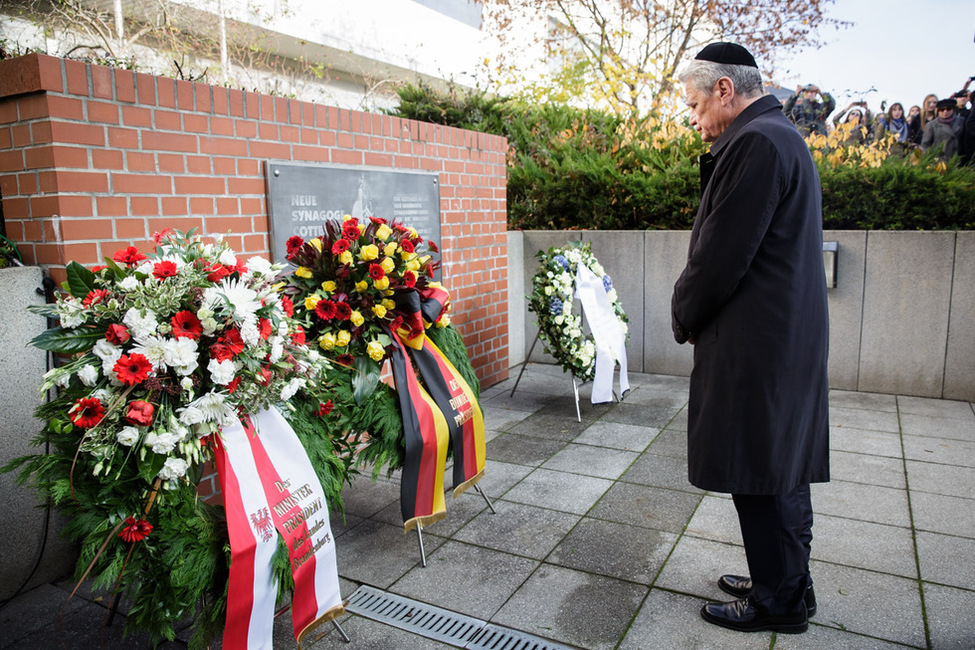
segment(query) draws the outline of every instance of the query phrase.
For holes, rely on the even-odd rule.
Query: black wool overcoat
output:
[[[695,343],[688,418],[688,469],[690,482],[701,489],[742,494],[782,494],[803,483],[828,481],[828,312],[822,253],[821,185],[815,164],[802,137],[782,112],[776,98],[767,95],[749,105],[714,142],[709,152],[701,158],[702,201],[692,230],[686,267],[675,284],[672,300],[672,321],[676,341]]]

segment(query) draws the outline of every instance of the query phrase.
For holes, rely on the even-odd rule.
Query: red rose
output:
[[[154,264],[153,271],[153,276],[158,279],[161,280],[177,275],[177,267],[174,261],[164,260]]]
[[[114,323],[108,326],[105,337],[108,341],[114,345],[121,345],[130,340],[130,334],[127,328],[121,324]]]
[[[128,246],[127,248],[116,251],[113,257],[113,261],[131,266],[141,261],[146,259],[146,255],[142,254],[135,246]]]
[[[152,423],[154,412],[154,406],[151,404],[142,400],[135,400],[129,403],[125,418],[128,423],[139,426],[147,426]]]

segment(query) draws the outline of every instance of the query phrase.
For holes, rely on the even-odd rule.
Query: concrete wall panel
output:
[[[645,290],[644,372],[689,376],[693,359],[693,347],[688,344],[680,345],[673,339],[670,307],[674,284],[685,266],[691,231],[648,231],[644,233],[646,256],[644,264],[647,280]]]
[[[944,398],[975,401],[975,231],[957,232],[955,262],[952,278],[951,308],[949,315],[947,349],[945,360]]]
[[[826,231],[823,240],[838,242],[836,281],[836,287],[828,289],[830,333],[829,346],[829,384],[832,389],[857,391],[860,352],[859,348],[863,305],[863,291],[867,233],[863,231]]]

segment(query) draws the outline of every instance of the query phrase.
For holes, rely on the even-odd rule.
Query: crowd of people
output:
[[[876,116],[872,115],[865,102],[855,101],[836,113],[832,120],[832,129],[843,127],[847,134],[847,142],[853,144],[866,144],[892,134],[904,148],[919,147],[922,151],[935,150],[941,159],[946,160],[955,155],[960,156],[963,164],[975,164],[975,113],[972,109],[972,92],[968,89],[975,77],[969,77],[962,89],[941,100],[934,94],[928,94],[920,104],[913,105],[906,111],[901,101],[892,103]],[[783,110],[804,136],[812,134],[827,135],[831,130],[829,117],[836,110],[836,103],[832,96],[814,84],[797,87],[795,93],[784,101]]]

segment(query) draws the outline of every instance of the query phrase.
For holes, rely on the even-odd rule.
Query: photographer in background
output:
[[[827,135],[827,117],[832,113],[836,106],[835,101],[829,93],[824,93],[815,84],[809,84],[805,86],[797,86],[796,91],[785,103],[783,109],[786,116],[793,122],[804,137],[812,133],[823,135]],[[817,100],[817,96],[821,98],[821,102]]]

